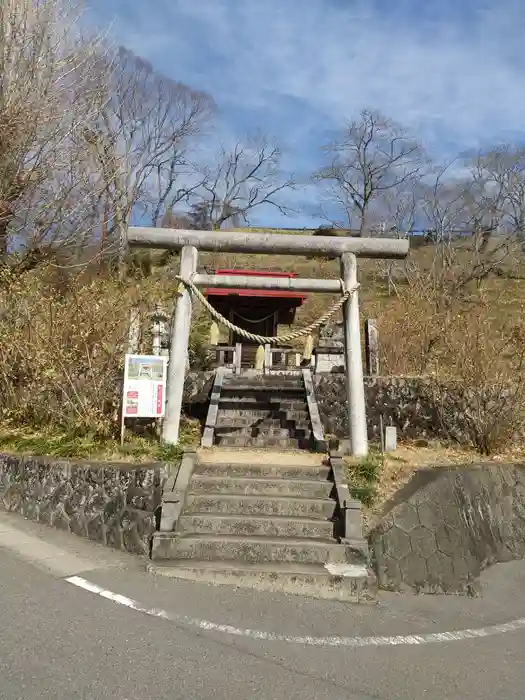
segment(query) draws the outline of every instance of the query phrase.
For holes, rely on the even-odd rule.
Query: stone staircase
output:
[[[337,537],[340,512],[331,470],[320,455],[298,456],[268,453],[242,457],[242,451],[238,452],[238,461],[231,461],[231,456],[210,460],[201,456],[186,477],[187,487],[183,495],[179,489],[175,507],[179,514],[175,525],[169,516],[170,496],[165,492],[161,530],[154,535],[152,550],[153,568],[155,572],[180,578],[216,583],[230,583],[264,590],[297,593],[356,602],[373,598],[375,579],[367,567],[366,553],[355,551]]]
[[[309,449],[313,447],[312,433],[304,383],[301,373],[293,374],[252,376],[246,375],[230,375],[224,379],[220,396],[214,438],[214,444],[226,447],[246,447],[255,448],[266,447],[286,449]]]

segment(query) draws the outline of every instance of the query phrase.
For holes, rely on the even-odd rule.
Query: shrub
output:
[[[411,285],[410,292],[401,296],[379,320],[383,366],[392,374],[428,376],[428,396],[424,397],[431,403],[440,423],[439,427],[445,438],[473,445],[480,453],[488,455],[514,441],[523,439],[522,428],[525,418],[525,330],[521,313],[509,313],[503,304],[499,307],[497,298],[487,296],[481,287],[453,299],[443,298],[441,289],[419,293],[417,287]]]
[[[347,468],[350,492],[353,498],[360,500],[366,506],[371,506],[376,498],[377,492],[377,484],[383,463],[383,454],[376,452],[372,452],[365,458],[356,462],[349,460],[347,462]]]
[[[512,443],[523,439],[523,428],[525,421],[525,328],[510,317],[497,323],[479,309],[443,338],[444,352],[442,362],[436,370],[432,385],[433,401],[445,434],[453,439],[464,442],[466,437],[481,454],[487,455]]]
[[[118,419],[124,354],[127,350],[130,314],[132,309],[151,310],[163,291],[158,282],[144,280],[139,284],[111,276],[89,277],[84,273],[63,272],[50,264],[16,276],[8,268],[3,268],[0,281],[0,418],[4,423],[30,425],[35,428],[51,425],[74,434],[89,434],[102,437],[115,436],[120,428]]]

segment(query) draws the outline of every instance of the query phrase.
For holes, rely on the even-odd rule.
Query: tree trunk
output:
[[[0,262],[7,260],[8,248],[8,227],[12,217],[12,211],[8,202],[0,201]]]

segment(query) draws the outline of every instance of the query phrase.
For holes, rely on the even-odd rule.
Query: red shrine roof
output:
[[[240,289],[230,288],[209,288],[203,291],[206,297],[225,296],[260,297],[299,300],[300,304],[308,298],[302,293],[293,291]],[[238,269],[217,269],[214,274],[219,275],[256,276],[264,277],[287,278],[293,278],[297,276],[296,273],[259,271]]]

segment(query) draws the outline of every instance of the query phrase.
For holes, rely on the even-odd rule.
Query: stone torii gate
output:
[[[180,251],[180,277],[184,283],[184,290],[177,300],[171,340],[167,382],[166,413],[163,428],[163,440],[176,445],[178,441],[192,312],[192,288],[213,287],[290,290],[304,292],[342,293],[346,290],[353,290],[343,306],[349,433],[352,455],[359,457],[367,456],[368,449],[357,281],[357,258],[393,259],[406,257],[409,249],[409,239],[321,237],[264,233],[247,233],[224,231],[195,231],[174,229],[131,227],[128,232],[128,245],[135,246]],[[341,280],[295,278],[276,278],[257,276],[236,276],[197,274],[198,251],[209,252],[295,255],[305,255],[313,257],[340,257]]]

